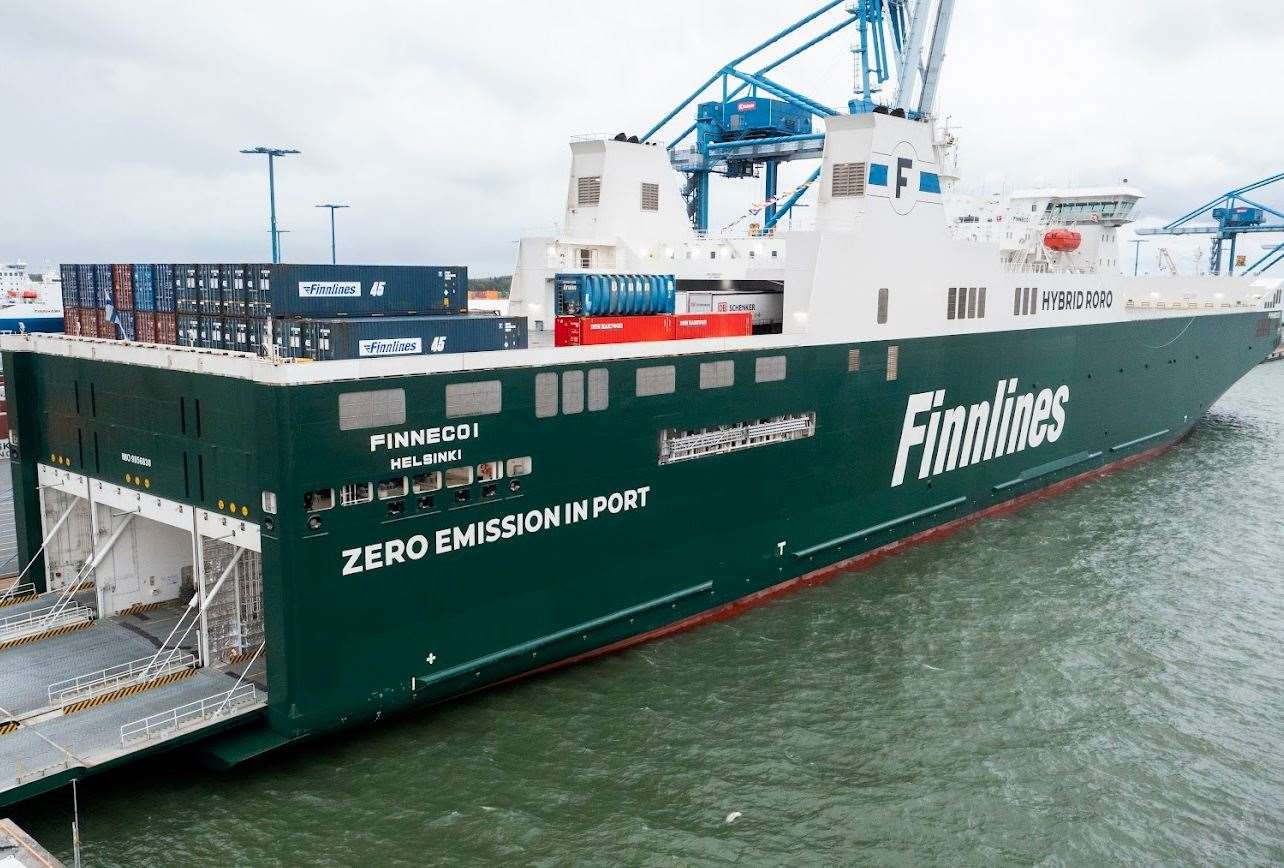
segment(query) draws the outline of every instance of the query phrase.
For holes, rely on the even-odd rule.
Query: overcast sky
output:
[[[286,259],[328,261],[328,221],[315,202],[351,203],[339,216],[340,260],[467,264],[475,276],[510,272],[518,236],[547,229],[560,218],[572,134],[645,130],[718,66],[819,3],[754,0],[601,0],[357,2],[174,2],[170,0],[0,1],[0,257],[24,258],[37,270],[47,261],[246,261],[268,257],[266,166],[237,150],[259,144],[299,148],[303,154],[278,162],[278,211]],[[965,186],[980,192],[1040,184],[1132,182],[1147,191],[1146,222],[1163,222],[1227,189],[1284,169],[1284,112],[1278,96],[1284,1],[1250,0],[1210,5],[1206,0],[961,0],[956,11],[938,108],[959,129]],[[839,37],[779,71],[777,79],[831,104],[843,104],[852,87],[850,37]],[[715,214],[715,222],[733,220],[753,192],[740,187]]]

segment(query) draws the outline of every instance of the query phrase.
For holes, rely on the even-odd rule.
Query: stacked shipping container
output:
[[[288,265],[250,264],[63,265],[65,330],[69,334],[191,346],[303,358],[338,359],[363,356],[362,347],[420,346],[423,352],[456,352],[526,347],[525,322],[467,315],[467,269],[460,267]]]

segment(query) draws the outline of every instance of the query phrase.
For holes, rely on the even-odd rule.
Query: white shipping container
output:
[[[752,323],[756,327],[783,323],[783,293],[739,292],[686,292],[679,294],[678,311],[691,313],[724,312],[748,312],[752,314]]]

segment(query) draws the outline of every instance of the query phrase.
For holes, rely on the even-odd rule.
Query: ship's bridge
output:
[[[1117,227],[1132,221],[1133,210],[1144,194],[1139,189],[1125,185],[1102,187],[1030,189],[1014,191],[1009,197],[1010,212],[1014,215],[1026,215],[1033,221],[1062,225],[1096,224]]]

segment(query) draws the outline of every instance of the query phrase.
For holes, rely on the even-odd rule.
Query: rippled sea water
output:
[[[1284,863],[1284,362],[1256,369],[1217,405],[1189,439],[1157,459],[774,602],[735,619],[357,733],[331,738],[230,773],[209,772],[172,757],[85,782],[80,792],[86,866],[190,865],[745,864],[1223,865]],[[70,795],[59,793],[14,809],[15,817],[58,855],[70,857]]]

